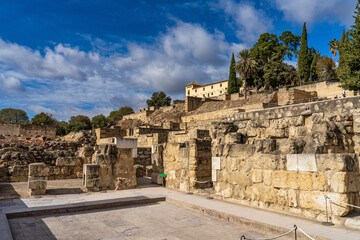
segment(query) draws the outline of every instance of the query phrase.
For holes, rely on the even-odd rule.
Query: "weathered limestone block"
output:
[[[161,178],[159,173],[152,173],[151,175],[151,179],[152,183],[158,184],[162,185],[163,183],[163,178],[162,176]]]
[[[255,151],[258,152],[266,153],[270,153],[276,150],[276,140],[272,139],[256,139],[254,142],[255,147]]]
[[[347,194],[333,193],[326,192],[312,191],[300,191],[299,198],[299,205],[301,208],[308,209],[317,210],[325,212],[326,209],[325,204],[325,200],[324,196],[326,195],[328,196],[336,202],[343,202],[348,203],[350,199],[349,198]],[[337,216],[345,216],[348,212],[349,214],[350,209],[349,207],[345,207],[339,206],[332,204],[332,210],[334,215]]]
[[[303,126],[295,127],[297,126],[292,126],[290,127],[289,128],[289,138],[293,138],[302,137],[307,135],[308,129],[307,127]]]
[[[28,175],[29,167],[25,165],[16,165],[14,166],[9,168],[9,172],[10,176],[9,179],[14,182],[17,181],[27,181],[28,177]]]
[[[100,165],[96,164],[84,164],[83,167],[83,180],[82,185],[83,183],[83,188],[87,191],[97,191],[101,190],[100,187],[100,181],[99,177],[100,173]]]
[[[91,163],[92,156],[94,152],[94,148],[90,146],[84,146],[79,149],[78,157],[82,158],[84,164],[89,163]]]
[[[344,172],[337,172],[333,174],[331,174],[330,179],[330,191],[340,193],[345,193],[350,192],[348,188],[348,173]]]
[[[265,137],[268,138],[288,138],[289,134],[289,132],[287,128],[285,129],[281,129],[269,128],[266,130]]]
[[[359,171],[359,162],[357,156],[354,154],[350,154],[346,153],[344,154],[318,154],[316,155],[316,159],[318,171],[324,172],[327,171],[340,172],[349,171],[354,172]]]
[[[46,193],[47,182],[47,178],[49,173],[49,169],[47,165],[43,163],[31,163],[33,164],[29,164],[29,168],[28,187],[28,193],[31,195],[42,195]]]
[[[278,188],[286,188],[287,186],[287,182],[288,172],[286,171],[273,171],[272,174],[272,186]]]
[[[288,206],[290,207],[294,207],[294,208],[298,207],[298,198],[299,192],[298,190],[290,189],[289,189],[287,194],[288,196]]]
[[[315,172],[317,173],[312,173],[312,177],[313,187],[314,191],[329,191],[329,187],[327,179],[324,173],[320,172]]]
[[[56,166],[80,166],[82,163],[82,159],[79,157],[58,157],[56,160]]]
[[[313,182],[312,173],[310,172],[299,172],[298,175],[299,186],[300,190],[309,190],[309,191],[313,190]]]
[[[272,184],[272,171],[270,170],[263,170],[263,176],[264,184],[267,186],[271,186]]]
[[[353,118],[353,129],[355,133],[360,133],[360,113],[354,113]]]
[[[300,180],[298,178],[298,174],[297,172],[289,171],[287,173],[286,184],[286,188],[294,189],[298,189],[299,187],[299,182]]]
[[[260,169],[253,169],[252,176],[252,182],[255,183],[259,183],[263,182],[263,177],[262,170]]]

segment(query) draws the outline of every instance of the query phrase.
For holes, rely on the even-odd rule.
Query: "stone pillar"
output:
[[[96,164],[84,164],[83,167],[83,180],[82,184],[85,190],[88,191],[98,191],[100,190],[99,185],[100,187],[100,181],[99,177],[100,169],[100,165]]]
[[[42,195],[46,193],[47,182],[47,178],[49,173],[49,169],[47,165],[43,163],[31,163],[33,164],[29,164],[28,186],[28,193],[31,195]]]

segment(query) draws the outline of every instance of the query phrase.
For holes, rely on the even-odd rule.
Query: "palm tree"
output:
[[[254,59],[251,58],[250,50],[248,49],[243,49],[236,55],[239,60],[239,61],[236,62],[235,69],[238,74],[243,77],[244,83],[245,97],[245,99],[247,95],[246,94],[247,81],[246,81],[249,76],[255,72],[256,63]]]
[[[340,46],[340,42],[336,39],[334,37],[334,39],[330,41],[329,46],[330,46],[330,50],[328,51],[332,52],[332,53],[334,56],[334,62],[336,62],[336,58],[335,60],[337,53],[338,49]]]

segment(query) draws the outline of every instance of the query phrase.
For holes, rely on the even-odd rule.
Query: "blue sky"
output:
[[[118,1],[114,0],[64,0],[60,1],[32,0],[2,0],[0,4],[0,109],[9,107],[25,109],[30,117],[41,112],[49,113],[59,120],[68,120],[71,116],[82,114],[91,117],[98,114],[103,114],[107,116],[109,112],[123,106],[131,106],[136,110],[145,106],[153,91],[164,91],[174,99],[184,99],[184,85],[192,81],[205,84],[227,79],[231,53],[252,47],[261,33],[266,32],[280,34],[287,29],[301,36],[302,26],[306,20],[308,28],[308,44],[330,56],[328,42],[334,38],[340,38],[344,28],[349,29],[353,22],[352,17],[357,0],[283,0],[251,1],[219,0],[213,1],[149,0],[145,1],[129,0]]]

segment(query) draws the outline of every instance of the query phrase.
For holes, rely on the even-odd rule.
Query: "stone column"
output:
[[[31,195],[42,195],[46,193],[47,181],[47,180],[49,173],[49,169],[47,165],[43,163],[31,163],[33,164],[29,164],[28,186],[28,193]]]
[[[82,184],[85,191],[100,191],[100,181],[99,177],[100,169],[100,165],[96,164],[84,164],[83,167],[83,180]]]

